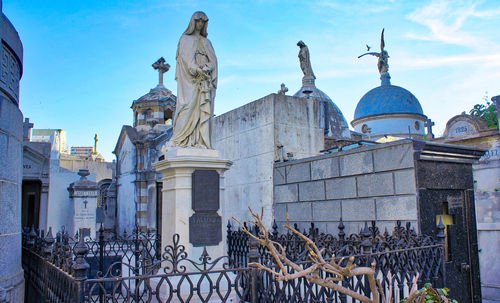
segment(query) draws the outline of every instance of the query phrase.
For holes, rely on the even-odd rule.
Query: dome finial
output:
[[[390,80],[391,78],[389,74],[390,73],[384,73],[383,75],[382,73],[380,77],[381,81],[381,86],[390,86],[391,84]]]
[[[378,57],[378,61],[377,65],[380,75],[381,75],[382,85],[390,85],[390,80],[389,82],[390,77],[388,71],[389,68],[388,61],[389,56],[387,51],[385,50],[384,31],[386,29],[382,29],[381,37],[380,52],[368,52],[357,57],[360,58],[366,55],[371,55],[377,57]]]

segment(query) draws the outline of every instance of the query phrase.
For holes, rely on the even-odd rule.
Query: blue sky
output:
[[[369,90],[380,84],[375,57],[356,58],[366,50],[365,43],[378,49],[381,29],[385,28],[386,47],[390,56],[391,84],[406,87],[420,100],[425,114],[436,122],[435,133],[442,133],[449,118],[481,102],[486,91],[489,97],[500,94],[500,1],[484,1],[336,1],[322,0],[300,1],[195,1],[106,1],[98,0],[72,1],[4,0],[2,9],[17,29],[24,44],[24,72],[21,84],[20,106],[25,116],[35,123],[35,128],[61,128],[67,130],[68,146],[92,146],[94,133],[100,134],[99,150],[109,162],[114,159],[113,150],[123,124],[132,124],[131,103],[157,85],[158,75],[150,65],[162,56],[174,67],[165,76],[165,85],[175,93],[176,85],[174,78],[176,45],[193,12],[201,9],[210,17],[208,33],[219,60],[219,82],[214,113],[221,114],[277,91],[283,81],[292,95],[300,88],[302,73],[299,66],[297,41],[302,40],[308,45],[317,86],[331,97],[340,108],[349,123],[352,119],[357,102]]]

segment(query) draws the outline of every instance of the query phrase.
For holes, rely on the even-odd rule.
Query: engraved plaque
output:
[[[460,196],[447,196],[448,207],[451,208],[462,208],[463,206],[463,198]]]
[[[192,175],[192,209],[197,212],[213,212],[219,210],[219,174],[214,170],[195,170]]]
[[[222,240],[222,224],[221,217],[216,213],[194,213],[189,219],[189,239],[190,243],[192,243],[194,247],[207,246],[211,246],[218,245]]]

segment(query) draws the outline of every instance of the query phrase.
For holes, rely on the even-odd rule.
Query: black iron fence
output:
[[[172,244],[165,247],[161,257],[156,249],[157,239],[138,233],[132,236],[119,237],[106,240],[102,237],[97,241],[79,236],[72,238],[62,231],[54,238],[51,231],[38,233],[33,230],[23,233],[23,266],[25,273],[26,289],[25,294],[26,302],[69,302],[73,303],[98,302],[234,302],[250,301],[250,268],[231,268],[228,256],[223,256],[213,260],[205,250],[198,261],[189,259],[184,246],[180,244],[180,238],[177,234],[173,236]],[[116,261],[106,265],[106,258],[116,258]],[[98,262],[88,261],[97,258]],[[92,269],[92,263],[96,263],[94,269]]]
[[[370,224],[366,223],[359,233],[346,236],[343,222],[339,221],[338,235],[320,233],[313,222],[308,230],[301,231],[304,235],[313,240],[319,249],[323,249],[323,256],[325,260],[330,261],[333,255],[338,262],[342,257],[355,256],[355,263],[359,266],[370,267],[373,262],[376,266],[376,276],[381,282],[384,292],[388,291],[391,284],[392,298],[398,298],[402,299],[408,294],[415,277],[418,273],[418,286],[420,287],[425,283],[431,283],[435,286],[442,287],[445,283],[443,270],[444,256],[444,225],[440,224],[436,237],[418,235],[409,222],[404,225],[398,220],[391,234],[386,229],[382,234],[374,221]],[[345,302],[346,297],[329,289],[312,285],[304,278],[277,283],[269,273],[260,271],[258,299],[267,302],[322,302]],[[279,271],[265,247],[254,244],[258,254],[251,254],[251,242],[248,235],[240,228],[233,230],[232,224],[228,223],[227,228],[227,234],[228,254],[235,266],[247,266],[248,262],[258,262]],[[279,243],[285,249],[287,258],[300,264],[304,268],[310,266],[305,240],[290,232],[280,234],[275,222],[268,234],[269,239]],[[359,293],[369,296],[370,291],[366,277],[354,277],[343,280],[341,284]],[[261,232],[256,225],[251,227],[244,223],[245,227],[256,236]],[[289,272],[293,273],[293,269],[287,268]],[[344,265],[348,261],[345,257]],[[296,224],[295,229],[299,230]]]
[[[339,231],[337,235],[320,232],[313,222],[308,229],[301,232],[316,243],[319,248],[324,248],[324,257],[328,259],[331,255],[340,256],[348,256],[374,253],[401,249],[425,247],[440,244],[439,233],[434,237],[418,235],[412,227],[410,221],[403,226],[401,221],[397,221],[391,234],[386,229],[382,234],[376,225],[376,221],[371,221],[370,225],[366,221],[364,227],[357,233],[346,236],[343,221],[340,221],[338,227]],[[227,234],[228,256],[234,261],[236,266],[246,266],[248,262],[249,242],[248,244],[249,236],[239,227],[234,230],[232,224],[228,221],[227,230]],[[279,233],[277,224],[274,222],[271,229],[268,233],[269,239],[280,243],[286,250],[287,258],[294,261],[307,260],[307,251],[304,240],[289,231],[285,233]],[[268,257],[266,247],[259,247],[259,252],[262,258],[260,261],[265,262]],[[255,235],[259,234],[260,229],[256,226],[249,227],[245,221],[244,226]],[[294,224],[294,229],[299,230],[297,224]],[[445,237],[443,232],[441,238]]]
[[[249,241],[243,232],[229,228],[227,242],[229,254],[212,260],[205,250],[198,260],[190,259],[178,235],[174,235],[171,245],[165,247],[160,257],[157,236],[138,233],[107,239],[101,237],[96,240],[80,237],[72,238],[62,232],[53,237],[51,232],[37,234],[34,230],[23,234],[23,265],[25,273],[27,302],[226,302],[356,302],[333,290],[309,283],[305,278],[279,282],[267,272],[248,267],[247,262],[259,262],[277,270],[266,250],[254,241]],[[402,298],[407,295],[413,277],[419,272],[420,283],[431,282],[438,286],[442,285],[442,274],[444,225],[440,230],[439,241],[417,235],[409,225],[403,226],[399,223],[391,234],[379,232],[373,223],[358,234],[345,236],[342,228],[337,236],[319,233],[313,226],[305,234],[315,241],[320,248],[326,248],[325,257],[354,255],[357,266],[368,266],[376,262],[377,277],[381,282],[384,292],[388,292],[390,283],[395,298]],[[292,234],[279,234],[276,228],[271,231],[271,237],[287,247],[287,252],[304,267],[310,266],[305,259],[304,244]],[[365,277],[347,278],[337,283],[356,292],[370,296],[370,289]]]

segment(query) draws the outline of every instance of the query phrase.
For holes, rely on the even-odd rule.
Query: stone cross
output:
[[[158,86],[164,86],[163,83],[163,74],[165,73],[169,70],[170,66],[167,62],[167,64],[165,64],[165,60],[162,56],[161,58],[156,61],[156,62],[152,64],[152,67],[159,72],[159,82]]]
[[[288,92],[288,88],[286,87],[284,83],[282,83],[281,86],[280,91],[279,89],[278,94],[283,95],[287,94],[285,93]]]
[[[32,123],[30,123],[29,118],[25,118],[25,120],[23,124],[23,141],[26,141],[24,142],[30,141],[30,131],[32,127],[33,129],[34,124]]]
[[[85,210],[87,207],[88,201],[86,200],[83,201],[84,205]]]
[[[97,132],[94,137],[94,153],[97,153],[97,147],[98,137]]]
[[[435,137],[433,133],[432,132],[432,126],[433,126],[436,124],[429,118],[425,120],[425,126],[427,129],[427,133],[429,137],[429,139],[434,139]]]

